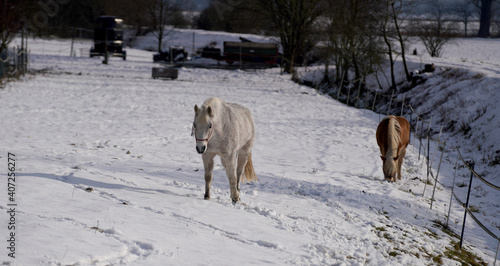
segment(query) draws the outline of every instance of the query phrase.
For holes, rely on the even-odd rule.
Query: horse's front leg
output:
[[[232,154],[225,156],[221,157],[223,164],[226,169],[226,172],[229,182],[232,202],[235,203],[239,201],[239,193],[237,187],[236,166],[236,154]]]
[[[401,180],[402,178],[401,170],[403,162],[404,157],[406,153],[406,148],[403,148],[400,153],[398,161],[398,179]]]
[[[214,156],[216,155],[207,154],[207,153],[202,155],[202,159],[203,159],[205,174],[204,172],[205,184],[205,192],[204,199],[209,201],[210,197],[210,189],[214,164]]]

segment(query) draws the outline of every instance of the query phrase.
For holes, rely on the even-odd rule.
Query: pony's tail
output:
[[[252,154],[250,154],[244,170],[244,176],[246,181],[249,182],[254,181],[258,181],[258,179],[255,173],[252,162],[251,155]]]

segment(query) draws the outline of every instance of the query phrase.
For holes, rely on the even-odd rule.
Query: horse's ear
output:
[[[196,104],[194,107],[195,114],[198,114],[199,108]]]
[[[213,111],[211,107],[209,106],[207,109],[207,111],[209,115],[209,116],[213,116]]]
[[[379,157],[384,161],[384,157],[382,156]]]

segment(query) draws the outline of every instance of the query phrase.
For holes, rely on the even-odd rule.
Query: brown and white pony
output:
[[[194,108],[195,113],[192,132],[196,140],[196,149],[198,153],[202,155],[205,173],[205,193],[204,197],[206,200],[210,199],[210,188],[214,163],[214,157],[218,154],[221,158],[221,162],[226,170],[226,174],[230,185],[231,199],[235,204],[239,199],[240,183],[243,177],[248,181],[257,180],[252,164],[251,151],[254,142],[255,134],[254,120],[249,110],[241,105],[233,103],[227,103],[218,98],[214,97],[206,100],[200,108],[196,104]]]
[[[377,143],[380,149],[384,175],[386,180],[390,182],[394,182],[398,179],[401,180],[401,168],[406,151],[406,147],[408,146],[410,138],[410,126],[408,121],[403,117],[391,115],[383,119],[380,123],[377,129],[376,134]]]

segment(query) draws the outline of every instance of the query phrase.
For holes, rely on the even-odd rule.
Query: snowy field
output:
[[[127,62],[114,57],[107,66],[101,63],[102,58],[69,57],[68,40],[30,40],[31,68],[37,73],[9,83],[0,92],[1,149],[2,192],[0,208],[4,214],[9,211],[7,189],[8,157],[15,159],[15,230],[7,230],[9,215],[0,216],[3,245],[0,261],[14,265],[263,265],[267,264],[290,265],[461,265],[459,261],[448,258],[449,250],[457,239],[443,232],[436,222],[446,222],[450,191],[438,188],[434,210],[429,209],[430,189],[424,194],[425,164],[418,157],[418,147],[409,146],[403,167],[403,181],[389,184],[384,179],[374,132],[382,116],[370,111],[348,107],[311,89],[291,82],[289,76],[280,74],[278,69],[259,71],[180,69],[178,81],[151,79],[152,53],[133,49],[127,49]],[[195,105],[212,96],[242,104],[252,111],[256,126],[256,137],[252,157],[259,182],[241,185],[241,203],[232,204],[229,195],[229,184],[220,160],[216,158],[211,201],[203,201],[204,185],[202,160],[195,150],[195,141],[190,135]],[[500,64],[497,39],[479,53],[470,50],[469,40],[463,41],[441,59],[434,59],[436,63],[486,71],[485,76],[498,81]],[[464,247],[492,265],[497,242],[468,220]],[[459,232],[463,210],[454,203],[450,220],[453,232]],[[447,181],[453,177],[452,161],[442,166],[440,176]],[[15,233],[15,259],[8,257],[9,233]],[[479,199],[498,202],[499,194],[493,192]],[[499,216],[491,216],[489,225],[499,225]],[[76,48],[90,48],[89,43],[77,42]],[[419,65],[421,58],[414,56],[412,63]],[[456,192],[463,197],[466,187]],[[497,52],[484,53],[495,46]]]

